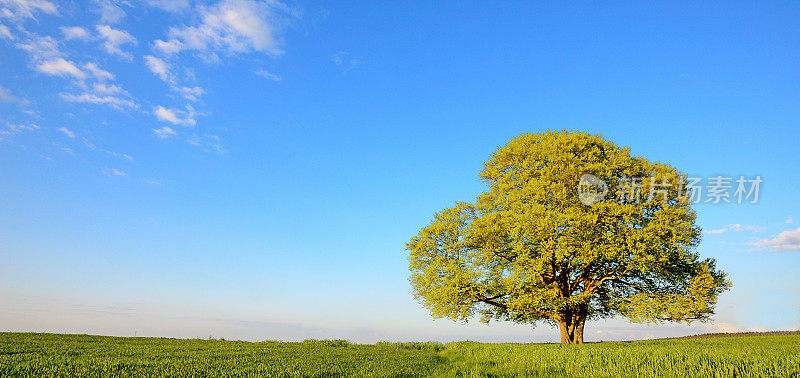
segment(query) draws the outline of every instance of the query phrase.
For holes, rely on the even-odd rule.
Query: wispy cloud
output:
[[[0,24],[0,39],[6,39],[13,40],[17,38],[12,34],[10,30],[7,26]]]
[[[24,105],[29,103],[29,100],[12,95],[11,91],[9,89],[5,88],[0,84],[0,101],[15,103]]]
[[[73,61],[66,58],[66,54],[61,51],[58,41],[49,36],[43,36],[31,35],[27,40],[15,46],[28,53],[33,64],[33,68],[38,71],[49,75],[67,77],[79,80],[83,80],[91,77],[98,80],[114,80],[114,75],[107,71],[102,69],[95,63],[89,62],[80,66]]]
[[[168,83],[171,90],[177,93],[182,97],[191,101],[199,101],[200,97],[206,92],[198,86],[182,86],[177,84],[178,80],[171,71],[170,64],[163,59],[150,55],[144,57],[146,65],[151,72],[165,82]]]
[[[58,41],[48,35],[43,37],[33,34],[23,42],[15,45],[20,49],[28,53],[33,64],[33,68],[37,71],[52,76],[70,77],[74,79],[81,80],[85,79],[89,76],[82,70],[73,61],[65,59],[65,55],[60,49]]]
[[[94,104],[107,105],[119,110],[123,110],[126,108],[136,108],[137,104],[131,100],[115,96],[107,95],[99,95],[91,93],[72,94],[68,93],[61,93],[60,97],[67,102],[80,103]]]
[[[163,127],[157,129],[153,129],[154,134],[155,133],[158,138],[165,139],[177,135],[177,133],[171,128],[167,126],[163,126]]]
[[[90,34],[85,28],[77,26],[70,27],[60,27],[61,32],[66,40],[76,40],[74,39],[83,40],[87,40],[90,38]]]
[[[170,55],[178,53],[183,49],[183,45],[180,41],[176,40],[170,40],[166,41],[160,40],[156,40],[153,44],[153,48],[154,50],[166,55]]]
[[[95,78],[102,81],[107,80],[114,80],[115,76],[109,72],[100,68],[94,63],[87,63],[82,67],[85,69]]]
[[[766,230],[766,227],[760,226],[735,224],[731,224],[719,229],[706,230],[706,234],[722,234],[726,232],[762,232]]]
[[[217,52],[236,53],[258,51],[273,55],[282,55],[280,33],[290,19],[299,16],[295,10],[278,1],[261,2],[252,0],[224,0],[212,7],[200,6],[198,10],[200,22],[194,26],[174,27],[170,28],[167,41],[157,40],[154,45],[157,51],[164,54],[173,54],[187,50],[196,51],[207,60],[217,60]]]
[[[86,78],[90,77],[96,81],[90,85],[86,81],[80,80],[75,86],[82,89],[82,93],[61,93],[60,96],[64,101],[75,103],[81,103],[97,105],[106,105],[118,110],[123,111],[127,109],[137,109],[139,106],[128,92],[118,85],[107,82],[114,79],[114,75],[109,72],[99,68],[93,63],[88,63],[83,66],[84,69],[82,77]]]
[[[222,138],[216,135],[206,134],[200,135],[194,134],[188,139],[188,143],[203,148],[207,151],[211,151],[219,153],[226,153],[227,151],[222,144]]]
[[[116,85],[110,84],[100,83],[96,83],[91,87],[95,93],[106,95],[113,95],[120,94],[124,95],[129,96],[128,92],[124,90],[120,87]]]
[[[183,52],[189,52],[207,62],[215,62],[220,60],[220,55],[232,55],[256,52],[277,56],[283,54],[281,32],[296,18],[300,16],[299,11],[276,0],[267,1],[245,0],[223,0],[211,5],[199,5],[193,9],[195,23],[170,27],[165,38],[155,40],[152,45],[153,54],[144,57],[145,64],[152,73],[167,84],[170,90],[183,98],[192,102],[198,102],[206,92],[203,88],[193,83],[195,79],[193,74],[182,77],[175,72],[194,72],[178,63],[178,56]],[[197,123],[195,109],[187,104],[184,109],[159,106],[153,107],[153,114],[160,121],[174,125],[193,126]],[[210,150],[223,152],[219,137],[209,134],[192,134],[187,142]],[[190,9],[189,2],[182,0],[148,0],[147,5],[171,12],[182,12]],[[178,132],[170,127],[163,127],[152,130],[158,138],[167,138],[175,136]],[[256,74],[274,81],[281,80],[280,76],[272,74],[265,70],[257,70]]]
[[[16,45],[20,49],[27,52],[33,61],[43,61],[63,57],[64,54],[60,51],[58,43],[55,39],[49,36],[44,36],[44,37],[33,34],[23,42]]]
[[[6,124],[6,127],[4,129],[0,129],[0,141],[5,137],[10,137],[15,136],[27,131],[32,131],[37,130],[40,128],[37,124],[27,123],[25,124]]]
[[[770,239],[763,239],[753,244],[759,246],[766,247],[774,251],[800,251],[800,228],[788,231],[783,231],[776,236]]]
[[[255,74],[273,81],[281,81],[282,77],[278,75],[269,72],[263,69],[260,69],[253,72]]]
[[[43,0],[1,0],[0,3],[2,16],[17,21],[24,19],[35,19],[35,15],[40,12],[47,14],[54,15],[58,13],[56,5],[49,1]]]
[[[37,71],[50,75],[66,77],[67,76],[71,76],[77,79],[87,79],[87,74],[81,70],[71,61],[66,60],[62,58],[57,58],[57,59],[45,61],[36,65],[35,67]]]
[[[249,53],[260,53],[275,56],[283,54],[283,33],[294,20],[300,17],[300,11],[277,0],[216,0],[193,5],[192,0],[144,0],[140,2],[125,0],[91,0],[89,10],[101,15],[93,26],[71,22],[56,25],[55,38],[26,31],[24,27],[43,15],[58,15],[59,9],[55,1],[39,0],[0,0],[0,39],[14,39],[14,46],[28,53],[30,69],[45,75],[65,79],[66,84],[58,96],[64,101],[75,104],[100,105],[126,111],[140,108],[140,102],[119,84],[114,74],[101,67],[99,61],[87,61],[87,54],[74,49],[88,47],[69,41],[92,41],[108,54],[130,60],[134,57],[131,47],[139,43],[136,37],[120,25],[120,21],[127,17],[127,12],[139,4],[173,13],[170,18],[188,16],[189,22],[171,26],[162,38],[152,43],[152,53],[142,58],[148,69],[166,84],[173,96],[184,100],[184,104],[166,104],[153,107],[152,113],[156,119],[170,125],[151,128],[152,132],[161,139],[180,135],[191,144],[222,153],[221,137],[192,129],[190,137],[175,126],[196,126],[198,113],[192,105],[202,105],[206,90],[196,83],[196,79],[181,53],[191,54],[208,62],[217,60],[221,57]],[[0,86],[0,101],[26,103],[28,101]],[[254,74],[273,81],[282,81],[281,76],[260,68]],[[77,138],[69,129],[58,129],[71,138]],[[15,132],[4,128],[5,135]]]
[[[349,52],[341,51],[331,56],[331,62],[338,67],[341,68],[343,73],[347,73],[356,67],[361,63],[361,58],[352,56]]]
[[[100,15],[100,19],[101,23],[110,24],[115,24],[122,20],[126,15],[125,11],[122,8],[123,5],[130,5],[126,0],[95,0],[95,2],[100,8],[96,10]]]
[[[159,121],[168,122],[177,125],[193,126],[197,123],[194,118],[195,114],[194,110],[191,106],[187,106],[186,110],[173,109],[169,109],[162,106],[158,106],[154,109],[153,113]]]
[[[127,176],[127,173],[124,172],[114,168],[105,168],[101,171],[106,175],[111,177],[118,176]]]
[[[70,138],[75,138],[76,136],[74,133],[65,127],[60,127],[58,130],[60,131]]]
[[[206,92],[203,89],[197,86],[190,87],[182,86],[172,86],[171,89],[176,92],[182,97],[188,100],[193,101],[199,101],[200,97]]]
[[[120,46],[126,44],[137,44],[137,40],[129,33],[127,31],[115,29],[107,25],[97,25],[96,29],[100,37],[104,40],[103,47],[106,52],[112,55],[116,55],[128,60],[132,60],[133,56],[129,53],[121,50]]]
[[[91,142],[85,137],[80,137],[84,145],[91,150],[103,153],[119,158],[124,159],[130,162],[134,161],[133,157],[127,154],[108,150],[97,146]]]
[[[170,73],[169,64],[162,59],[149,55],[144,57],[146,65],[151,72],[157,76],[162,80],[166,82],[173,82],[174,80]]]
[[[168,12],[178,13],[186,10],[190,8],[189,0],[146,0],[146,4],[152,7],[158,8]]]

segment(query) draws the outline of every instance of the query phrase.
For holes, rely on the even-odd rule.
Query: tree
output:
[[[696,251],[701,234],[685,188],[686,176],[671,166],[631,155],[629,148],[621,148],[599,137],[579,132],[562,131],[520,135],[495,152],[479,174],[489,188],[472,203],[459,203],[434,215],[433,221],[408,243],[412,292],[434,317],[467,321],[479,312],[482,321],[503,320],[525,323],[546,322],[559,327],[562,343],[582,343],[585,322],[590,319],[621,316],[635,322],[691,321],[710,319],[719,294],[730,287],[725,273],[716,269],[714,259],[701,259]]]

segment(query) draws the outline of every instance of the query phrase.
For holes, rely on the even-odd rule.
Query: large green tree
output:
[[[718,295],[729,287],[725,273],[716,269],[714,259],[701,259],[696,250],[701,235],[685,184],[686,176],[671,166],[631,155],[629,148],[621,148],[599,137],[579,132],[562,131],[520,135],[495,152],[479,174],[489,188],[472,203],[459,203],[434,215],[433,221],[408,243],[412,290],[415,296],[435,317],[466,321],[479,313],[482,321],[507,320],[524,323],[548,322],[559,327],[562,343],[582,343],[586,319],[622,316],[634,322],[691,321],[708,319],[712,314]]]

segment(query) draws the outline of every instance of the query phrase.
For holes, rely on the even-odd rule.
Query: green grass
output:
[[[367,376],[422,376],[430,374],[446,360],[429,347],[416,349],[394,344],[370,345],[354,345],[342,340],[307,341],[295,343],[269,341],[254,343],[237,341],[189,340],[150,338],[123,338],[96,336],[17,333],[0,333],[0,376],[107,376],[111,375],[134,376]]]
[[[507,377],[521,376],[544,377],[562,376],[575,377],[779,377],[800,377],[800,336],[751,336],[747,337],[702,338],[671,340],[593,343],[576,346],[553,344],[500,344],[460,343],[448,344],[442,354],[452,363],[446,376],[478,376]]]
[[[448,377],[465,376],[510,377],[522,376],[543,377],[561,376],[578,377],[800,377],[800,335],[743,336],[645,341],[592,343],[575,346],[551,344],[487,344],[464,342],[446,344],[428,343],[379,343],[375,345],[356,345],[340,340],[312,340],[296,343],[270,341],[254,343],[235,341],[162,339],[21,333],[0,333],[0,376],[321,376],[429,376]]]

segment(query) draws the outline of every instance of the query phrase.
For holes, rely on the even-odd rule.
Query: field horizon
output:
[[[352,341],[346,338],[311,338],[297,341],[278,339],[267,339],[256,341],[234,338],[216,337],[212,335],[205,337],[179,337],[157,336],[122,336],[88,333],[72,333],[21,331],[0,331],[0,335],[9,334],[59,335],[64,336],[81,336],[104,337],[123,339],[146,339],[179,340],[226,341],[252,343],[274,342],[287,343],[294,343],[310,341],[345,341],[350,344],[357,345],[374,345],[382,343],[404,343],[447,344],[461,342],[474,342],[484,344],[561,344],[557,341],[506,342],[491,342],[471,340],[467,339],[447,342],[433,341],[377,341],[373,343]],[[701,333],[683,336],[647,338],[632,340],[585,341],[584,344],[615,343],[623,343],[664,340],[674,340],[700,338],[733,337],[768,336],[800,335],[800,329],[794,330],[754,331],[730,332],[713,332]]]
[[[775,331],[747,335],[735,334],[701,335],[672,339],[591,342],[581,345],[542,343],[483,343],[464,341],[443,344],[436,342],[380,342],[373,344],[354,344],[344,340],[308,340],[297,342],[263,341],[259,342],[206,339],[187,339],[140,337],[126,337],[41,333],[0,333],[0,376],[305,376],[455,377],[472,376],[503,376],[632,377],[636,376],[697,377],[760,376],[800,377],[800,355],[795,352],[800,346],[800,331]]]

